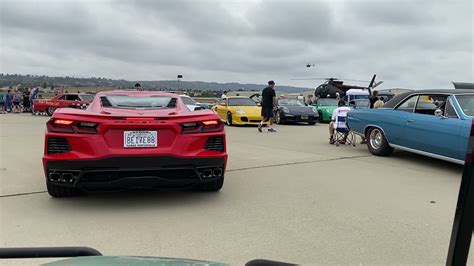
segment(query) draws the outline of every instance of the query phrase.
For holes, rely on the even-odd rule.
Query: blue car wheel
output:
[[[388,142],[384,135],[382,130],[378,128],[374,127],[369,129],[366,137],[367,139],[367,143],[369,151],[373,154],[379,156],[386,156],[390,155],[393,151],[393,148],[389,146]]]

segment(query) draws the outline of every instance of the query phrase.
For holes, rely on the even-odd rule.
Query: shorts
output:
[[[18,101],[14,101],[13,104],[15,106],[19,106],[20,104],[20,102]]]
[[[272,118],[273,116],[273,107],[262,107],[261,112],[261,116],[265,118]]]

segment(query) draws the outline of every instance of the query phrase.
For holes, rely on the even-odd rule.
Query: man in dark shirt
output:
[[[262,95],[261,114],[263,118],[261,122],[258,126],[258,131],[262,133],[262,127],[264,122],[268,122],[269,120],[269,127],[271,127],[267,130],[270,132],[276,132],[276,130],[272,128],[272,124],[273,110],[275,106],[275,100],[276,94],[274,88],[275,84],[276,83],[272,80],[268,82],[268,86],[262,91]]]
[[[370,108],[372,109],[374,108],[374,104],[378,99],[378,91],[373,91],[372,96],[369,97],[370,104]]]

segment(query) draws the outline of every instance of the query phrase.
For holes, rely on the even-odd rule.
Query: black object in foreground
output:
[[[454,220],[446,265],[467,265],[467,261],[472,237],[474,226],[474,164],[473,160],[474,138],[474,129],[471,125],[471,136],[469,140],[467,154],[462,178],[460,188]]]
[[[7,259],[30,258],[42,258],[65,257],[71,257],[94,256],[103,256],[100,252],[95,249],[87,247],[27,247],[25,248],[0,248],[0,259]]]

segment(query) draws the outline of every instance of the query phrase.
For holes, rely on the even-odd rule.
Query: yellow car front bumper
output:
[[[232,124],[237,125],[256,125],[260,124],[260,123],[263,118],[260,116],[255,116],[243,114],[244,115],[232,114]],[[263,124],[267,124],[270,122],[266,122]]]

